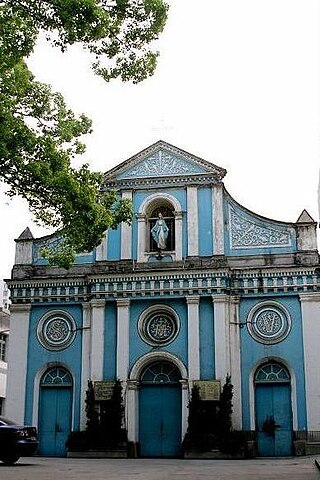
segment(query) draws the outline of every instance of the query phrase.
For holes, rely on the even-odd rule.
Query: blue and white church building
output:
[[[134,212],[132,225],[122,224],[115,230],[107,231],[102,243],[94,251],[80,254],[70,270],[49,266],[41,256],[41,248],[56,241],[55,235],[35,239],[27,228],[16,241],[16,256],[11,279],[7,281],[11,294],[11,323],[8,362],[6,415],[19,422],[36,425],[39,431],[41,455],[66,455],[65,442],[70,432],[84,429],[86,423],[85,402],[88,379],[92,380],[102,396],[111,382],[120,379],[123,386],[126,425],[129,441],[134,443],[141,456],[178,456],[187,427],[188,407],[192,385],[197,381],[206,399],[216,399],[228,373],[234,386],[233,409],[233,429],[254,432],[259,455],[291,455],[298,443],[303,451],[312,449],[312,441],[320,440],[320,275],[315,222],[304,209],[295,223],[282,222],[262,217],[239,204],[227,191],[223,182],[227,170],[160,140],[105,174],[105,189],[116,189],[120,197],[132,200]],[[268,435],[264,426],[271,421],[277,426],[273,435]]]

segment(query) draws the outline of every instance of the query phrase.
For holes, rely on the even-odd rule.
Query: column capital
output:
[[[200,300],[200,296],[198,295],[194,295],[192,296],[186,296],[186,301],[188,305],[193,304],[199,304]]]
[[[131,189],[125,189],[127,190],[122,190],[121,195],[122,193],[122,198],[132,198],[133,192],[133,190]]]
[[[182,390],[188,390],[189,386],[189,384],[188,379],[182,379],[180,380],[179,381],[179,382],[181,385]]]
[[[146,215],[143,213],[136,213],[136,217],[139,223],[140,222],[144,222],[146,219]]]
[[[174,216],[177,220],[181,220],[183,215],[182,211],[174,211]]]
[[[213,303],[225,303],[231,298],[228,295],[224,294],[218,294],[216,295],[211,295]]]
[[[118,307],[129,307],[130,303],[130,299],[126,299],[122,298],[123,299],[118,299],[116,300],[117,306]]]
[[[10,313],[23,312],[30,312],[31,308],[31,304],[11,304],[10,307]]]
[[[320,293],[316,292],[312,293],[305,293],[299,294],[299,298],[300,302],[319,302],[320,304]]]
[[[139,389],[140,383],[139,381],[135,380],[127,380],[127,389],[130,390],[135,390]]]
[[[82,307],[83,311],[84,311],[88,312],[91,308],[91,301],[90,303],[88,302],[84,302],[83,304],[82,302]]]
[[[234,295],[230,297],[230,302],[233,304],[238,305],[240,302],[240,296],[238,295]]]
[[[105,300],[101,299],[92,299],[91,301],[90,299],[90,304],[92,308],[100,308],[105,307],[105,302],[106,304]]]

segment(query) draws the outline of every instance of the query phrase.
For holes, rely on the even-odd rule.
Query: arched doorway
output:
[[[152,363],[146,367],[141,376],[139,405],[140,433],[140,456],[145,457],[175,457],[180,455],[181,451],[181,385],[179,381],[181,377],[180,373],[176,366],[167,361],[158,361]]]
[[[72,407],[72,378],[70,373],[63,367],[57,367],[49,369],[42,377],[40,384],[39,421],[39,454],[49,456],[66,456],[66,442],[71,429]]]
[[[254,379],[255,385],[255,407],[258,455],[263,456],[286,456],[292,454],[292,436],[293,438],[292,423],[291,392],[290,375],[287,369],[283,366],[275,362],[269,362],[259,367],[256,372]]]

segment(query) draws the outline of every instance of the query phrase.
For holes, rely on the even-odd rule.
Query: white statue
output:
[[[151,233],[153,238],[156,243],[159,250],[164,250],[166,247],[166,243],[168,235],[169,229],[164,219],[163,218],[161,213],[160,212],[157,220],[156,223],[151,230]]]

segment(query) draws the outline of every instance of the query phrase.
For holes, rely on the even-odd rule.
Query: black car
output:
[[[34,454],[38,447],[37,428],[30,426],[21,426],[12,421],[0,416],[0,460],[6,464],[13,464],[22,456],[29,456]]]

